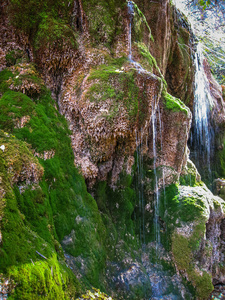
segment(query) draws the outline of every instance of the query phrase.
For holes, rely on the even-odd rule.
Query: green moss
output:
[[[212,284],[212,278],[210,274],[205,271],[202,271],[202,274],[196,271],[194,267],[192,247],[191,244],[193,241],[193,239],[197,238],[197,234],[199,233],[199,228],[197,228],[196,232],[191,238],[191,243],[190,242],[187,237],[183,236],[179,234],[174,234],[172,240],[172,250],[176,264],[179,270],[188,274],[188,278],[196,289],[196,296],[200,299],[207,299],[214,288]]]
[[[159,68],[155,58],[152,56],[148,48],[144,43],[138,42],[136,44],[138,48],[139,53],[141,54],[143,58],[143,62],[141,62],[144,66],[145,68],[151,72],[156,71],[158,75],[162,79],[164,87],[165,90],[167,88],[167,84]]]
[[[120,178],[122,179],[118,181],[118,188],[115,190],[111,189],[105,180],[105,182],[99,182],[95,187],[95,198],[97,202],[98,206],[102,213],[104,217],[103,218],[107,232],[106,245],[107,243],[107,254],[111,260],[115,260],[121,262],[126,255],[126,251],[132,255],[134,251],[138,249],[140,241],[138,239],[135,233],[138,220],[134,220],[134,211],[137,200],[137,195],[134,186],[133,178],[129,175],[125,174],[121,174]]]
[[[64,44],[69,44],[72,48],[77,49],[78,47],[77,41],[76,38],[77,38],[75,32],[66,24],[60,20],[57,20],[51,17],[45,16],[39,25],[35,40],[35,49],[37,50],[44,46],[45,48],[48,43],[50,46],[57,45],[57,49],[63,48]]]
[[[171,187],[167,187],[166,190],[166,198],[168,210],[168,217],[167,222],[173,224],[175,224],[178,220],[182,222],[187,222],[203,218],[202,214],[203,214],[205,206],[204,202],[200,197],[198,198],[192,196],[188,197],[183,197],[179,196],[179,192],[177,190],[177,194],[172,197],[168,196],[167,191],[169,189],[169,194],[170,192]]]
[[[188,115],[188,109],[183,102],[179,99],[174,97],[168,93],[163,92],[163,99],[166,109],[171,110],[174,112],[182,111],[183,112],[187,115]]]
[[[140,9],[138,8],[137,4],[133,2],[134,8],[134,14],[133,18],[132,27],[133,30],[132,35],[133,39],[140,42],[142,41],[144,36],[144,31],[145,33],[146,29],[149,35],[149,42],[150,40],[154,41],[153,37],[151,33],[151,30],[144,15]]]
[[[204,270],[199,270],[196,266],[196,256],[203,255],[201,256],[212,255],[211,248],[206,245],[204,251],[201,246],[205,235],[207,218],[205,216],[205,211],[206,209],[204,200],[201,195],[192,196],[193,194],[182,198],[178,191],[169,186],[169,190],[175,191],[170,195],[173,197],[167,197],[167,209],[168,217],[167,222],[168,226],[168,230],[167,234],[171,235],[171,247],[175,263],[177,268],[182,274],[186,274],[188,281],[192,284],[195,289],[196,297],[199,299],[207,299],[213,288],[211,275]]]
[[[143,59],[142,65],[148,70],[151,72],[153,72],[153,67],[158,68],[157,63],[155,59],[150,53],[147,47],[144,43],[137,43],[137,46],[141,55],[142,55]]]
[[[12,290],[9,299],[32,299],[36,298],[41,299],[70,299],[78,294],[80,287],[78,282],[72,273],[72,271],[67,268],[63,262],[59,262],[55,253],[46,260],[40,258],[40,260],[32,261],[29,263],[21,265],[17,267],[14,266],[9,269],[10,276],[9,277],[10,281],[18,283],[16,289]]]
[[[3,218],[1,224],[3,241],[0,252],[0,272],[4,272],[5,276],[11,276],[10,274],[21,267],[27,270],[20,291],[20,286],[16,285],[14,294],[20,298],[27,299],[32,292],[39,297],[46,295],[50,299],[59,292],[58,300],[66,298],[67,283],[63,284],[59,283],[59,289],[53,288],[54,282],[49,285],[53,295],[47,288],[47,277],[42,274],[37,275],[41,282],[40,287],[36,291],[32,273],[33,269],[31,259],[35,264],[39,256],[36,250],[49,259],[55,253],[63,257],[62,249],[59,242],[74,230],[78,233],[74,242],[76,247],[65,247],[68,252],[75,256],[83,255],[90,262],[87,269],[86,276],[91,285],[100,286],[100,275],[103,271],[105,258],[105,228],[95,201],[87,191],[85,181],[74,166],[74,159],[67,122],[54,107],[55,105],[48,90],[44,88],[38,99],[32,100],[24,94],[8,90],[0,100],[0,128],[10,133],[4,133],[0,144],[5,144],[7,152],[0,151],[0,176],[4,183],[4,196],[0,203],[0,213]],[[39,177],[39,182],[27,181],[20,182],[13,188],[11,179],[14,173],[20,175],[24,168],[26,169],[32,164],[36,164],[38,169],[45,171]],[[13,166],[13,174],[6,172],[10,169],[9,164]],[[12,74],[4,72],[3,80]],[[25,282],[32,282],[29,288],[25,287]],[[25,116],[26,120],[22,125],[18,125]],[[44,158],[48,150],[49,154],[48,160]],[[20,280],[18,273],[15,277],[15,281]],[[22,292],[24,288],[28,288],[26,296],[26,291]],[[39,158],[33,157],[34,152]],[[9,147],[9,142],[15,146]],[[70,280],[75,280],[75,276]],[[43,267],[48,269],[47,265]]]
[[[111,63],[110,65],[102,65],[95,69],[92,69],[88,80],[93,82],[91,86],[85,95],[91,101],[97,102],[104,101],[108,99],[114,100],[113,101],[111,108],[109,112],[105,117],[108,120],[113,120],[113,118],[117,116],[121,103],[123,103],[127,111],[129,120],[133,123],[137,121],[140,125],[145,120],[146,116],[146,110],[147,100],[145,94],[145,87],[141,92],[137,85],[136,80],[134,74],[138,71],[134,70],[130,70],[126,73],[121,66],[124,60],[120,59],[120,63],[116,65]]]
[[[121,27],[122,22],[121,9],[125,6],[125,1],[121,1],[117,0],[116,1],[108,0],[110,1],[98,0],[85,0],[81,3],[83,4],[83,8],[87,16],[89,24],[89,30],[92,40],[95,45],[103,44],[107,46],[111,46],[114,40],[115,36],[119,35],[122,31],[122,25]],[[92,8],[95,7],[95,9]]]
[[[172,239],[172,251],[177,265],[180,271],[186,271],[189,267],[189,265],[192,259],[192,253],[190,248],[189,247],[188,239],[187,238],[183,236],[175,233]]]
[[[199,184],[199,183],[196,182],[196,178],[195,174],[194,174],[188,173],[190,174],[187,174],[180,176],[179,180],[180,184],[180,185],[189,186],[195,186]]]
[[[8,82],[7,82],[9,78],[13,77],[13,72],[8,69],[6,69],[0,72],[0,94],[2,94],[7,91],[9,86]]]
[[[19,91],[33,98],[34,99],[39,99],[37,98],[41,95],[40,94],[46,93],[46,88],[43,81],[40,77],[33,64],[21,63],[15,65],[0,72],[0,93],[2,94],[8,91],[14,90]]]
[[[56,0],[58,1],[51,1],[46,0],[42,1],[28,0],[30,1],[22,0],[10,0],[8,10],[11,21],[14,26],[23,31],[33,37],[38,27],[43,18],[47,16],[51,16],[55,18],[59,18],[59,16],[67,22],[69,22],[69,19],[72,8],[72,3],[68,0],[63,1]]]
[[[13,50],[7,53],[5,57],[6,61],[7,68],[8,67],[12,66],[18,63],[26,63],[28,61],[28,57],[27,56],[22,50],[16,49],[17,50]]]

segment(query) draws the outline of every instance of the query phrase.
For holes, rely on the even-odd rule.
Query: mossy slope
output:
[[[18,75],[15,70],[5,70],[0,74],[1,84],[0,115],[1,143],[5,148],[0,150],[1,168],[1,231],[2,237],[0,258],[1,262],[1,272],[14,283],[9,290],[11,299],[31,299],[31,297],[40,297],[44,299],[65,299],[73,297],[79,290],[79,284],[72,272],[65,266],[63,253],[59,242],[74,229],[78,231],[75,250],[66,249],[76,256],[81,255],[94,257],[94,265],[89,272],[89,279],[92,285],[98,286],[99,274],[95,275],[96,269],[101,272],[100,261],[104,261],[104,226],[93,198],[87,192],[84,180],[74,166],[74,158],[70,143],[68,126],[66,120],[58,112],[48,90],[43,86],[38,93],[34,93],[33,100],[22,93],[10,90],[8,82],[17,79]],[[87,218],[86,226],[81,226],[74,222],[77,216]],[[16,85],[21,87],[27,78],[22,78]],[[90,238],[90,228],[93,228],[93,233]]]

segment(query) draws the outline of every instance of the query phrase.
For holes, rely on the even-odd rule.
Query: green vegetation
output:
[[[55,1],[50,0],[38,1],[31,0],[27,1],[23,0],[9,0],[8,12],[11,23],[18,29],[28,35],[29,39],[29,44],[31,44],[36,52],[34,54],[38,56],[38,52],[41,48],[52,47],[59,50],[66,46],[77,50],[77,35],[71,28],[71,15],[73,8],[73,2],[68,0],[62,1],[57,0]],[[18,62],[19,50],[10,52],[6,58],[8,67],[9,66]],[[31,45],[27,45],[28,49]],[[25,56],[26,59],[30,57]]]
[[[41,21],[48,16],[50,16],[56,19],[62,19],[65,23],[69,23],[70,16],[72,8],[72,2],[68,0],[61,1],[57,0],[56,1],[48,0],[39,1],[31,0],[28,1],[24,0],[10,0],[8,9],[11,20],[14,26],[28,34],[32,36],[35,34]],[[48,34],[46,31],[46,35]]]
[[[62,49],[65,44],[69,44],[72,48],[77,49],[78,45],[76,40],[77,36],[73,30],[68,26],[64,24],[61,20],[56,20],[53,18],[46,16],[45,16],[39,25],[38,31],[35,40],[35,49],[37,50],[42,47],[46,47],[47,43],[51,46],[57,46],[58,49]]]
[[[81,290],[94,286],[105,290],[107,286],[105,270],[107,260],[121,265],[117,268],[125,268],[130,262],[139,260],[143,226],[138,191],[141,184],[137,174],[137,156],[132,175],[121,173],[115,190],[109,186],[111,173],[105,182],[97,182],[93,188],[95,199],[88,193],[84,178],[74,166],[74,158],[67,121],[59,113],[49,91],[44,84],[34,65],[28,63],[30,59],[28,54],[16,49],[6,54],[7,69],[0,73],[0,146],[5,145],[0,150],[0,244],[0,279],[10,279],[9,299],[72,299],[79,296]],[[167,249],[172,251],[178,270],[187,273],[200,299],[206,298],[212,289],[211,278],[204,270],[201,275],[194,268],[195,252],[199,250],[201,240],[205,231],[204,202],[200,197],[189,196],[181,198],[177,185],[171,185],[161,194],[160,205],[160,216],[162,241]],[[28,35],[29,46],[33,47],[36,57],[48,47],[63,52],[65,46],[77,50],[78,33],[71,26],[72,1],[46,0],[40,1],[10,0],[8,10],[11,22],[17,28]],[[112,122],[118,116],[119,108],[123,105],[131,126],[137,123],[137,128],[141,128],[146,119],[148,100],[146,94],[149,82],[143,78],[141,89],[137,77],[138,71],[130,68],[125,56],[115,59],[105,58],[106,64],[92,67],[88,79],[89,89],[85,95],[86,99],[95,102],[112,100],[111,110],[105,113],[106,120]],[[82,0],[85,13],[85,26],[89,26],[91,38],[94,45],[104,45],[111,49],[115,40],[124,31],[122,27],[126,1]],[[152,38],[151,31],[144,15],[134,3],[135,11],[132,27],[132,37],[141,57],[141,63],[146,69],[158,75],[159,84],[156,89],[163,83],[163,101],[165,108],[173,112],[183,112],[188,116],[188,109],[182,102],[165,91],[167,86],[155,59],[143,41],[146,30],[149,34],[149,43]],[[155,174],[153,170],[142,169],[147,183],[143,191],[144,197],[148,194],[150,203],[155,184]],[[96,288],[77,299],[112,299]],[[193,231],[188,238],[177,233],[176,229],[189,222],[196,222]],[[72,264],[78,279],[65,263],[64,251],[73,257]],[[149,237],[145,241],[152,241],[151,231],[154,231],[153,214],[149,211]],[[54,68],[48,68],[45,60],[44,65],[56,76],[63,73],[58,64],[54,62]],[[161,259],[163,268],[174,274],[173,264]],[[156,251],[151,258],[152,263],[158,262]],[[80,86],[85,75],[81,74],[76,84]],[[188,177],[182,177],[180,182],[188,185]],[[59,61],[63,67],[67,68],[59,54]],[[195,183],[195,174],[190,172],[191,180]],[[162,175],[162,170],[157,168],[156,175]],[[182,57],[184,49],[182,45],[179,50]],[[79,86],[74,89],[79,90]]]
[[[186,274],[187,278],[195,288],[196,296],[199,299],[207,299],[213,288],[211,275],[204,270],[196,268],[196,262],[198,259],[199,255],[207,257],[212,255],[212,248],[210,242],[202,248],[206,227],[208,206],[205,194],[197,190],[197,188],[179,188],[182,190],[179,192],[178,186],[172,185],[167,187],[165,192],[166,198],[166,203],[164,200],[164,206],[165,204],[167,213],[165,217],[164,214],[165,209],[161,203],[160,214],[161,218],[167,223],[167,235],[171,236],[171,247],[173,255],[177,268],[182,274]],[[213,203],[215,210],[221,208],[216,199]]]
[[[17,50],[13,50],[7,53],[5,59],[6,57],[6,63],[7,67],[13,66],[14,65],[18,63],[24,63],[28,61],[28,58],[22,50],[16,49]]]
[[[126,71],[121,66],[121,62],[126,60],[122,57],[117,65],[113,64],[107,65],[99,65],[96,69],[92,69],[88,80],[92,82],[92,84],[85,96],[91,101],[97,102],[102,101],[109,99],[113,100],[112,103],[111,109],[105,117],[109,120],[114,118],[117,114],[119,110],[121,103],[125,106],[130,122],[134,124],[136,122],[141,125],[146,117],[146,113],[147,99],[145,95],[145,86],[148,83],[144,83],[144,87],[141,92],[137,85],[135,75],[137,71],[133,69]]]
[[[153,41],[154,41],[153,37],[151,33],[151,30],[148,24],[144,15],[138,7],[136,3],[133,2],[134,8],[134,15],[132,25],[132,35],[134,40],[137,41],[141,42],[143,39],[144,33],[147,29],[147,31],[149,35],[149,43],[151,39]]]
[[[166,90],[167,86],[167,84],[159,68],[155,58],[152,56],[148,48],[144,43],[139,42],[135,44],[137,45],[140,54],[142,55],[143,59],[141,62],[141,63],[145,68],[151,72],[155,73],[156,72],[158,76],[162,79],[164,87],[164,90]]]
[[[107,1],[103,0],[84,0],[82,2],[84,11],[88,18],[89,27],[89,31],[91,35],[92,40],[95,46],[101,44],[103,44],[107,46],[111,46],[113,42],[115,37],[122,33],[122,15],[120,14],[121,10],[125,5],[125,1],[115,0],[111,0]]]
[[[118,188],[114,190],[110,188],[106,181],[98,183],[95,187],[95,198],[98,206],[103,215],[103,218],[107,232],[107,238],[106,242],[107,246],[107,252],[110,256],[113,261],[116,256],[116,260],[122,261],[127,251],[132,252],[138,249],[139,242],[135,234],[135,224],[133,221],[132,217],[136,203],[137,194],[134,187],[133,178],[129,175],[124,173],[120,175],[120,179],[118,182]],[[122,240],[125,241],[118,247],[114,247]],[[114,241],[112,245],[112,240]]]
[[[200,299],[207,299],[214,288],[212,284],[212,279],[210,274],[205,271],[199,272],[195,269],[193,259],[193,251],[190,246],[190,242],[187,238],[187,237],[175,233],[172,238],[172,250],[177,266],[180,271],[185,272],[188,274],[188,278],[196,289],[196,296]],[[193,239],[193,236],[191,236],[191,239]],[[199,232],[197,233],[203,233],[201,232],[197,231]]]
[[[77,280],[71,270],[66,267],[65,262],[58,260],[56,254],[54,254],[45,260],[40,258],[33,261],[33,260],[29,263],[9,268],[10,280],[15,283],[15,287],[9,299],[26,299],[26,300],[38,298],[39,299],[73,299],[75,295],[77,295],[80,290],[80,286]]]
[[[24,94],[16,91],[9,90],[8,80],[18,76],[14,68],[12,71],[6,70],[0,73],[0,91],[3,95],[0,101],[0,113],[1,145],[5,146],[4,153],[0,148],[0,175],[3,187],[0,191],[4,196],[0,202],[2,241],[0,253],[0,272],[3,272],[5,277],[16,282],[15,287],[10,291],[11,299],[29,299],[31,293],[35,297],[42,297],[46,299],[67,299],[75,296],[75,292],[79,292],[79,286],[75,277],[68,268],[63,267],[63,253],[59,242],[74,230],[78,233],[74,242],[76,246],[75,248],[65,245],[66,251],[75,256],[92,257],[88,272],[87,278],[93,286],[100,286],[99,278],[103,268],[105,257],[104,243],[105,235],[105,229],[95,201],[87,192],[85,181],[74,166],[74,160],[67,122],[54,107],[54,102],[51,98],[49,91],[43,87],[38,94],[34,95],[33,100]],[[41,258],[36,251],[45,256],[47,261],[39,262]],[[27,79],[23,78],[21,84]]]
[[[181,197],[178,195],[171,199],[168,199],[168,205],[169,215],[173,217],[171,221],[174,222],[178,220],[185,222],[192,221],[197,218],[200,219],[203,211],[204,211],[204,202],[199,198],[200,199],[193,197]]]
[[[0,94],[2,94],[7,91],[16,90],[14,91],[19,91],[29,96],[37,99],[40,93],[47,92],[43,81],[40,77],[33,64],[21,63],[19,63],[14,66],[11,66],[11,67],[4,70],[0,73]]]
[[[163,92],[163,99],[166,109],[171,110],[174,112],[181,111],[188,115],[188,109],[183,102],[179,99],[174,97],[168,93]]]

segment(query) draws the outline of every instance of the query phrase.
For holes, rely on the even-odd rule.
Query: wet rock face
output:
[[[171,36],[172,31],[171,29],[172,25],[171,14],[171,7],[168,0],[150,2],[146,0],[143,1],[137,0],[135,1],[141,10],[145,12],[145,16],[148,23],[151,29],[152,34],[155,42],[152,42],[150,47],[152,55],[155,57],[163,75],[165,75],[172,41]]]
[[[69,121],[72,132],[72,143],[75,156],[75,164],[81,167],[82,173],[89,182],[90,186],[98,179],[106,180],[108,175],[112,170],[112,186],[117,180],[118,176],[122,169],[129,170],[134,152],[141,142],[138,137],[144,140],[149,139],[149,146],[151,142],[151,118],[152,108],[159,100],[162,87],[159,78],[136,65],[126,63],[111,67],[106,56],[110,53],[103,47],[98,49],[84,48],[82,56],[84,58],[82,68],[75,64],[70,78],[64,82],[60,97],[59,104],[61,113],[65,115]],[[184,156],[191,117],[190,112],[186,115],[178,112],[173,114],[164,110],[163,121],[167,125],[162,137],[164,145],[164,156],[158,164],[163,164],[174,169],[178,177],[182,167],[186,160]],[[166,73],[171,45],[171,31],[170,26],[172,16],[167,0],[155,5],[152,10],[147,2],[142,3],[136,2],[141,8],[145,10],[147,22],[153,27],[152,32],[156,39],[151,46],[151,53],[157,58],[162,74]],[[152,14],[159,17],[157,22],[160,35],[156,31],[156,25],[151,18]],[[124,31],[121,37],[121,45],[124,45],[124,34],[130,34]],[[143,35],[143,39],[149,42],[149,32]],[[116,46],[117,56],[121,59],[119,51],[125,50]],[[135,59],[141,59],[135,47],[134,55]],[[171,183],[175,177],[170,175],[167,183]],[[131,95],[126,94],[128,88],[132,90]],[[153,67],[159,77],[160,71]],[[132,34],[136,34],[136,29],[132,29]],[[132,66],[137,71],[131,71]],[[185,80],[183,75],[177,75]],[[149,157],[153,156],[150,151]]]
[[[69,231],[63,230],[60,237],[64,250],[73,255],[65,255],[68,263],[78,277],[86,276],[90,282],[97,282],[105,270],[107,274],[107,282],[103,283],[114,293],[121,295],[121,299],[149,299],[150,295],[155,299],[163,293],[166,299],[185,299],[186,291],[182,282],[182,276],[192,283],[200,296],[209,294],[212,288],[211,273],[215,282],[224,283],[224,272],[218,265],[224,260],[225,250],[223,243],[225,232],[223,205],[222,200],[213,196],[205,187],[182,187],[173,199],[168,192],[168,205],[160,205],[158,221],[161,235],[166,235],[168,229],[169,252],[159,250],[160,264],[154,262],[154,255],[150,256],[158,245],[150,243],[136,259],[131,258],[141,241],[125,242],[128,231],[134,241],[140,233],[139,223],[145,213],[147,223],[143,227],[150,236],[154,230],[154,207],[153,195],[157,190],[178,181],[180,174],[194,177],[194,183],[200,179],[195,168],[188,159],[187,142],[191,119],[191,112],[182,102],[166,93],[166,78],[169,92],[185,101],[192,108],[192,88],[193,72],[191,62],[189,44],[191,39],[186,22],[174,21],[178,17],[167,1],[134,1],[144,13],[149,24],[155,41],[151,43],[146,23],[137,29],[134,24],[130,34],[135,34],[135,38],[131,39],[131,46],[135,48],[133,57],[136,61],[128,60],[129,18],[126,5],[115,10],[121,26],[114,25],[114,14],[108,18],[112,23],[102,25],[96,17],[100,14],[109,12],[109,8],[99,1],[96,11],[92,13],[88,1],[75,1],[71,10],[71,25],[65,25],[50,17],[41,21],[32,50],[26,51],[26,41],[20,44],[4,18],[0,21],[3,26],[2,50],[0,56],[2,67],[9,63],[13,72],[19,67],[14,65],[17,59],[33,60],[37,63],[47,84],[57,99],[60,111],[68,120],[71,132],[72,147],[75,157],[74,162],[84,176],[90,190],[96,189],[96,199],[86,200],[92,203],[89,211],[84,203],[80,215],[74,214],[71,218],[73,226]],[[37,184],[42,179],[43,171],[36,158],[25,162],[20,152],[17,161],[8,167],[12,177],[12,184],[20,182]],[[138,156],[145,162],[146,178],[140,177],[137,189],[141,187],[146,200],[140,213],[140,203],[134,187],[134,177],[140,176],[141,171],[134,176]],[[22,85],[17,86],[11,77],[10,88],[31,95],[41,95],[42,79],[38,84],[22,81]],[[223,110],[223,103],[215,83],[206,70],[217,105],[216,112]],[[34,154],[44,160],[54,158],[57,152],[50,150]],[[15,126],[21,129],[30,121],[29,116],[25,115],[22,119],[15,120]],[[96,239],[96,217],[90,220],[91,211],[95,211],[99,218],[99,228],[103,228]],[[21,77],[26,69],[31,71],[24,61],[15,75]],[[118,250],[122,256],[111,254],[111,261],[106,262],[109,253],[107,247]],[[126,182],[116,190],[116,185],[122,171]],[[7,62],[5,54],[16,46],[12,43],[19,45],[17,51],[9,57]],[[83,198],[74,191],[73,199],[80,207],[79,200]],[[102,186],[97,190],[100,181],[107,181],[111,188]],[[222,117],[215,113],[218,125],[223,122]],[[105,235],[111,241],[105,248]],[[158,177],[158,186],[154,185],[155,173]],[[134,220],[135,208],[140,221]],[[110,221],[113,225],[113,240],[111,236]],[[3,43],[6,37],[13,42]],[[55,29],[59,29],[60,36],[56,36]],[[116,30],[120,30],[118,36],[114,37]],[[142,27],[146,29],[138,36]],[[45,35],[46,28],[50,37]],[[18,161],[23,162],[16,168]],[[129,259],[125,262],[125,253]],[[126,179],[127,174],[133,175]],[[24,53],[19,53],[20,47]]]
[[[164,108],[162,113],[161,120],[163,128],[162,135],[162,152],[160,157],[160,154],[158,160],[158,165],[166,166],[167,168],[171,168],[179,175],[181,172],[183,166],[186,165],[187,157],[187,148],[186,148],[191,121],[192,116],[190,110],[187,109],[186,113],[181,111],[175,112],[168,110]],[[166,181],[167,184],[171,184],[174,180],[172,181]],[[158,135],[159,140],[161,135]]]
[[[213,184],[214,184],[213,188],[213,192],[220,197],[225,200],[225,180],[223,179],[222,179],[219,178],[215,179]]]
[[[134,262],[129,264],[124,268],[122,268],[121,264],[112,263],[108,263],[108,272],[114,275],[107,278],[109,284],[113,286],[117,291],[117,296],[119,295],[120,299],[148,299],[149,295],[151,295],[151,284],[148,276],[145,269],[141,263],[141,262],[134,261]]]
[[[149,131],[151,120],[151,114],[154,100],[159,101],[162,86],[158,77],[143,70],[131,70],[138,67],[128,63],[123,64],[114,62],[115,66],[110,76],[104,69],[93,77],[93,73],[102,65],[110,65],[109,60],[111,53],[104,45],[109,38],[118,60],[128,54],[129,17],[126,7],[119,5],[115,13],[115,27],[120,31],[120,35],[113,37],[111,25],[96,27],[95,13],[90,11],[89,3],[83,1],[74,1],[70,9],[70,24],[61,25],[56,19],[50,17],[40,20],[32,47],[28,38],[24,36],[18,40],[13,27],[6,27],[9,22],[6,12],[6,1],[3,5],[2,31],[3,67],[7,64],[5,55],[17,46],[26,54],[23,60],[36,62],[41,71],[44,81],[51,90],[53,95],[58,101],[61,113],[65,115],[69,121],[72,132],[71,138],[75,157],[75,164],[81,168],[82,173],[91,185],[98,179],[105,180],[112,171],[112,178],[111,185],[115,184],[119,174],[123,169],[130,172],[133,161],[133,155],[138,145],[136,136],[141,136],[146,140],[150,135]],[[150,26],[155,41],[149,45],[149,29],[143,24],[143,35],[138,36],[139,32],[134,23],[132,31],[134,38],[146,43],[146,47],[156,59],[163,75],[167,72],[170,57],[175,58],[169,54],[175,51],[172,46],[173,40],[172,36],[176,34],[173,23],[173,16],[169,1],[154,3],[134,1],[144,13],[147,22]],[[163,137],[166,151],[173,149],[173,155],[168,158],[168,164],[166,156],[159,162],[173,168],[179,174],[183,161],[184,144],[189,125],[181,115],[177,114],[178,123],[184,121],[185,125],[176,129],[176,125],[170,115],[165,112],[163,117],[166,124],[173,122],[167,128]],[[16,61],[18,53],[11,53],[10,59],[13,65]],[[95,43],[97,39],[100,44],[99,49],[91,47],[90,40]],[[108,14],[108,10],[104,7],[104,3],[100,3],[96,15],[101,9]],[[34,89],[28,82],[23,92]],[[103,77],[106,73],[109,79],[108,84]],[[135,51],[135,59],[140,59],[140,55]],[[156,66],[152,70],[159,76]],[[132,48],[136,47],[132,40]],[[102,33],[105,27],[105,37]],[[144,23],[143,17],[140,22]],[[177,70],[173,73],[177,74]]]
[[[142,1],[137,1],[136,2],[141,10],[145,12],[145,17],[151,29],[151,32],[155,41],[150,43],[150,50],[152,55],[156,58],[158,65],[168,84],[168,92],[184,101],[190,108],[193,101],[193,88],[192,84],[194,77],[194,68],[192,62],[193,36],[191,29],[187,21],[183,15],[173,7],[170,4],[167,0],[150,2],[146,0]]]
[[[210,88],[210,92],[213,100],[212,113],[212,122],[214,122],[214,128],[224,126],[225,122],[225,104],[223,99],[222,88],[215,79],[212,74],[211,71],[210,67],[206,59],[204,61],[204,70],[209,83]]]
[[[172,39],[170,53],[166,70],[166,74],[165,77],[168,84],[168,91],[174,96],[179,98],[191,109],[193,104],[194,94],[193,87],[192,83],[194,79],[194,73],[193,58],[194,44],[193,46],[194,38],[190,26],[184,16],[178,11],[174,8],[172,13],[175,21],[173,23],[171,39]]]
[[[206,79],[209,98],[209,103],[207,120],[208,124],[208,139],[210,139],[210,150],[207,155],[209,156],[207,164],[211,166],[211,170],[207,169],[207,167],[198,163],[198,161],[204,160],[208,151],[206,146],[204,143],[200,146],[200,150],[196,148],[195,149],[191,141],[190,146],[192,154],[193,160],[198,168],[199,171],[202,175],[203,180],[207,181],[207,185],[211,184],[214,179],[218,177],[223,178],[225,173],[224,172],[223,164],[224,156],[224,135],[225,113],[225,106],[222,94],[222,87],[218,84],[214,78],[211,73],[210,67],[206,59],[204,57],[202,64],[203,66],[202,71],[202,75]],[[194,139],[196,135],[196,131],[193,124],[191,131],[191,134]],[[203,127],[200,131],[202,136],[205,129]],[[195,162],[195,156],[199,158]],[[196,119],[198,121],[198,115]],[[196,107],[195,110],[196,115]]]
[[[123,168],[129,169],[132,161],[129,157],[133,155],[137,146],[136,141],[136,135],[141,129],[143,136],[148,136],[148,131],[154,99],[160,93],[161,83],[160,79],[153,75],[133,70],[129,64],[123,67],[103,66],[90,71],[81,78],[79,85],[74,92],[71,88],[82,74],[76,73],[70,82],[66,87],[60,106],[61,111],[70,121],[70,127],[73,133],[72,138],[72,143],[75,155],[75,164],[81,167],[82,172],[86,179],[91,180],[97,178],[102,179],[107,178],[107,175],[111,170],[113,174],[113,180],[116,181],[119,174]],[[128,87],[133,91],[131,96]]]

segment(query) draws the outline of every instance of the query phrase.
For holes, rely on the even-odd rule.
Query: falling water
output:
[[[143,156],[142,149],[143,137],[142,128],[141,131],[140,136],[138,136],[138,132],[136,130],[136,141],[137,161],[137,171],[138,169],[137,176],[137,181],[138,199],[138,203],[140,219],[140,224],[139,229],[140,239],[143,245],[144,243],[145,245],[145,206],[144,195],[143,176]]]
[[[128,57],[131,62],[132,60],[132,22],[134,14],[134,3],[132,1],[128,1],[128,7],[129,23],[129,28],[128,41],[129,53]]]
[[[203,63],[204,59],[202,51],[201,44],[198,44],[196,53],[195,58],[195,65],[196,69],[195,74],[195,84],[194,107],[194,126],[193,133],[191,137],[191,144],[194,150],[194,159],[197,166],[201,169],[201,167],[199,164],[203,159],[203,163],[207,166],[207,171],[210,179],[211,175],[211,170],[210,159],[212,152],[213,148],[212,147],[214,138],[214,134],[213,129],[210,123],[210,110],[213,104],[213,101],[210,93],[210,89],[208,80],[204,71],[204,67]]]
[[[158,110],[159,126],[160,139],[161,143],[160,142],[161,149],[161,153],[163,153],[163,138],[162,134],[163,130],[163,122],[162,122],[160,109],[158,106]],[[164,169],[162,166],[162,176],[163,184],[164,198],[165,200],[165,178]]]
[[[157,150],[156,150],[157,130],[157,124],[156,111],[157,107],[155,102],[154,104],[154,108],[152,110],[152,127],[153,153],[153,162],[155,186],[154,185],[155,193],[155,206],[154,221],[155,229],[154,227],[154,232],[156,244],[156,248],[157,248],[160,241],[160,237],[159,218],[159,199],[158,184],[158,180],[156,168]]]
[[[157,172],[157,161],[158,157],[157,148],[157,140],[160,139],[160,150],[163,151],[163,138],[162,140],[163,124],[161,118],[160,107],[156,98],[152,110],[152,116],[151,120],[152,124],[152,142],[153,158],[154,180],[154,216],[153,220],[154,226],[154,242],[155,246],[156,262],[152,266],[152,270],[151,272],[155,275],[150,276],[152,284],[152,295],[155,297],[152,299],[161,299],[164,292],[163,280],[164,276],[166,276],[160,263],[161,252],[162,250],[160,231],[160,221],[159,217],[160,213],[160,192],[161,180],[163,180],[162,185],[163,183],[164,197],[165,198],[165,190],[164,171],[162,175],[162,179],[159,178]],[[151,279],[154,278],[154,280]]]

